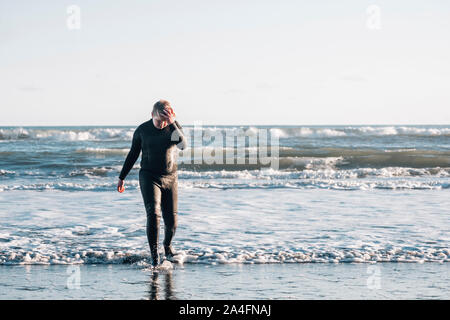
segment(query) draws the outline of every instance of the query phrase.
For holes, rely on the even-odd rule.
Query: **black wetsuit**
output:
[[[152,119],[138,126],[133,135],[132,144],[130,151],[127,156],[120,174],[119,178],[124,180],[138,158],[142,150],[141,168],[139,171],[139,182],[147,216],[147,235],[154,266],[159,262],[158,253],[159,227],[160,223],[161,211],[164,220],[165,228],[165,236],[163,244],[167,255],[167,251],[171,249],[171,242],[177,226],[177,213],[178,187],[177,160],[178,152],[177,148],[182,149],[186,148],[186,139],[183,133],[182,128],[177,121],[161,129],[154,126]]]

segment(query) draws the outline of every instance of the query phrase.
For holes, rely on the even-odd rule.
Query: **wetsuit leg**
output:
[[[151,177],[147,172],[140,170],[139,175],[139,180],[141,192],[143,199],[146,211],[147,217],[147,224],[146,229],[148,241],[152,258],[153,265],[157,265],[159,263],[158,246],[159,235],[159,231],[161,212],[161,188]]]
[[[178,195],[178,181],[176,180],[167,187],[162,189],[161,200],[161,205],[165,228],[165,237],[163,242],[166,256],[168,255],[168,249],[169,249],[177,227]]]

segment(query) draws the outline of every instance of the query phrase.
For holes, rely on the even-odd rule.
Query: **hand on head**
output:
[[[175,114],[173,110],[170,106],[166,106],[162,111],[158,110],[154,111],[152,114],[154,121],[155,126],[161,129],[168,125],[173,123],[175,120]]]
[[[160,112],[159,113],[160,118],[168,124],[172,124],[175,120],[175,114],[172,108],[172,107],[169,106],[165,108]]]

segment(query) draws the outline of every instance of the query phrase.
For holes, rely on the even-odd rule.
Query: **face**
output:
[[[153,111],[152,114],[152,118],[158,121],[161,121],[160,115],[158,111]]]
[[[156,126],[160,128],[162,128],[166,126],[167,124],[167,122],[162,119],[164,118],[161,118],[160,113],[158,111],[154,111],[153,113],[152,111],[152,117]]]
[[[161,115],[159,111],[157,110],[153,112],[152,111],[152,116],[154,119],[159,121],[163,121],[164,117],[161,117]],[[164,111],[175,116],[175,114],[170,106],[166,106],[165,108],[164,106]]]

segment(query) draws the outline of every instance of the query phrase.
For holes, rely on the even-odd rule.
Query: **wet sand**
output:
[[[210,265],[192,264],[181,266],[175,265],[173,270],[154,272],[135,265],[91,265],[69,266],[58,265],[40,266],[0,266],[0,299],[222,299],[226,300],[231,299],[449,299],[450,267],[449,263],[389,263],[367,264],[264,264],[242,265]]]

